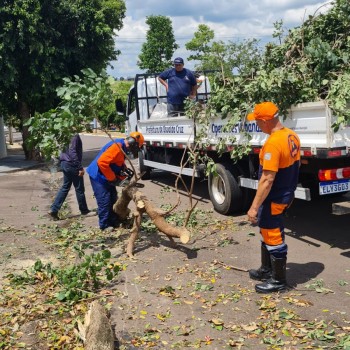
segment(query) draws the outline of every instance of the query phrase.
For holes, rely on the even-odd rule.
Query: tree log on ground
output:
[[[85,350],[114,350],[114,334],[111,327],[108,317],[107,317],[105,308],[97,301],[93,301],[90,306],[89,310],[85,316],[85,320],[84,325],[78,322],[79,334],[84,342],[84,346]]]
[[[118,199],[113,208],[114,211],[122,221],[127,219],[130,213],[128,206],[131,200],[133,200],[136,206],[136,211],[133,213],[134,221],[130,237],[128,241],[126,252],[129,257],[133,256],[134,243],[139,234],[143,215],[145,213],[148,215],[160,232],[164,233],[168,237],[171,242],[175,244],[173,238],[179,238],[182,243],[187,244],[190,238],[190,232],[184,227],[175,227],[169,224],[165,219],[165,216],[169,213],[157,208],[156,208],[138,188],[137,179],[132,181],[129,185],[123,188],[121,196]]]

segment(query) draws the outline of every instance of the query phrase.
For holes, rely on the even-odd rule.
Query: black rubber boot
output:
[[[261,267],[258,269],[253,269],[249,270],[249,275],[251,279],[255,280],[264,281],[270,278],[271,276],[271,262],[270,255],[267,249],[265,244],[261,244]]]
[[[272,274],[270,279],[261,284],[257,284],[255,287],[256,292],[260,293],[264,293],[266,294],[274,292],[283,291],[287,288],[286,281],[286,264],[287,258],[276,258],[273,256],[271,256],[271,260]]]

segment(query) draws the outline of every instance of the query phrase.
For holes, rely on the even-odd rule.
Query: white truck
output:
[[[341,194],[350,191],[350,125],[344,125],[335,133],[331,127],[334,121],[332,114],[325,101],[298,104],[291,107],[288,116],[283,120],[284,125],[296,131],[301,141],[301,164],[298,188],[295,193],[296,198],[310,200],[314,197]],[[139,153],[139,163],[140,171],[145,173],[144,178],[148,179],[153,169],[160,169],[174,173],[199,177],[203,176],[203,166],[184,168],[180,164],[184,152],[188,146],[194,143],[196,131],[203,126],[195,124],[193,120],[183,115],[168,117],[166,110],[166,93],[164,88],[157,79],[157,75],[147,74],[137,74],[134,84],[129,93],[126,114],[126,135],[135,130],[142,132],[145,138],[145,146],[143,151]],[[231,128],[229,132],[224,132],[226,121],[214,116],[207,130],[206,142],[207,146],[200,151],[215,160],[218,176],[209,175],[208,182],[209,196],[216,211],[222,214],[246,211],[249,207],[257,187],[258,157],[261,148],[266,139],[267,135],[260,130],[255,122],[238,123]],[[227,152],[219,156],[216,147],[218,139],[230,136],[235,136],[238,143],[243,141],[242,127],[252,135],[250,142],[252,149],[251,153],[234,164]],[[210,96],[210,85],[207,77],[202,76],[202,81],[197,98],[204,103]],[[348,202],[333,204],[333,213],[338,215],[350,213],[350,207]],[[228,150],[235,145],[227,144]]]

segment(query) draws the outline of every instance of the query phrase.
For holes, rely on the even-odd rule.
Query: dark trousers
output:
[[[184,103],[180,104],[175,104],[167,103],[167,112],[169,117],[178,116],[179,112],[180,114],[184,114],[184,110],[185,108]]]
[[[71,163],[66,161],[61,161],[60,165],[63,172],[63,184],[56,196],[55,200],[51,206],[51,212],[57,213],[60,209],[67,196],[70,189],[72,185],[74,186],[77,200],[79,206],[79,210],[83,213],[88,211],[87,202],[86,202],[84,182],[83,176],[78,176],[80,170],[73,167]]]
[[[111,185],[108,183],[103,184],[95,180],[90,177],[90,182],[97,202],[98,208],[99,226],[102,230],[110,226],[115,227],[117,224],[117,215],[113,211],[113,206],[117,199],[118,198],[117,193],[115,186]]]

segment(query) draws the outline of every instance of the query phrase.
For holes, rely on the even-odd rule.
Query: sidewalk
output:
[[[14,142],[13,146],[7,143],[7,156],[3,158],[0,158],[0,176],[9,173],[24,170],[32,169],[43,165],[45,163],[35,160],[26,160],[23,149],[20,142]],[[97,132],[89,133],[82,133],[83,135],[96,136],[103,136],[107,137],[109,136],[102,131],[97,129]],[[110,131],[111,136],[114,138],[124,138],[126,134],[114,131]]]
[[[7,144],[7,156],[0,159],[0,176],[9,173],[24,170],[31,169],[43,165],[43,163],[36,160],[26,160],[25,157],[24,152],[20,143],[15,143],[12,145]]]
[[[93,130],[93,133],[83,132],[79,135],[97,136],[103,136],[107,137],[109,136],[105,132],[100,129],[96,129],[98,130]],[[117,131],[112,130],[108,130],[108,132],[111,136],[113,138],[124,138],[126,137],[125,133],[124,133]]]

